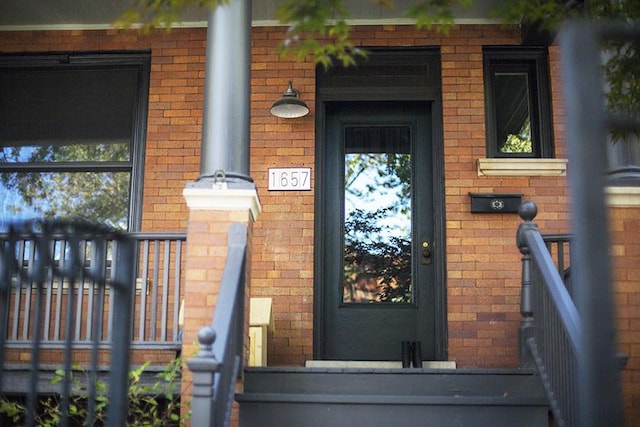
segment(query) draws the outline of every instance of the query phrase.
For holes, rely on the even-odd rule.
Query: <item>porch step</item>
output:
[[[308,368],[402,368],[402,361],[353,361],[331,360],[309,360],[304,364]],[[422,367],[430,369],[456,369],[456,362],[450,361],[422,361]]]
[[[245,370],[244,391],[235,396],[240,405],[240,427],[260,426],[317,427],[337,426],[362,427],[422,426],[445,427],[467,426],[480,427],[533,427],[548,426],[548,406],[540,380],[534,373],[511,370],[341,368],[249,368]]]

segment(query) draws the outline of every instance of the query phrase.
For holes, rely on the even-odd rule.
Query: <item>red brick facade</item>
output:
[[[385,25],[354,28],[353,36],[356,46],[440,46],[441,58],[445,187],[447,272],[448,354],[461,367],[515,367],[518,362],[517,347],[520,289],[520,256],[515,245],[515,233],[520,220],[515,214],[470,214],[468,192],[524,193],[524,199],[537,202],[539,209],[537,222],[543,232],[557,233],[569,231],[569,191],[564,177],[497,177],[477,176],[476,160],[485,157],[485,124],[482,45],[519,44],[519,31],[490,25],[454,26],[448,34],[419,31],[410,26]],[[278,56],[275,48],[284,31],[281,27],[255,27],[252,34],[251,175],[255,180],[263,212],[253,226],[251,265],[251,296],[272,296],[276,329],[269,338],[269,362],[274,365],[300,365],[313,358],[314,190],[297,193],[267,191],[267,170],[271,167],[315,167],[315,66],[309,61],[298,62]],[[144,178],[142,231],[186,231],[190,215],[182,193],[186,183],[199,177],[206,31],[198,28],[144,35],[129,31],[29,31],[0,33],[0,52],[150,50],[152,58]],[[640,211],[636,208],[617,208],[612,211],[612,221],[621,348],[631,356],[624,375],[625,399],[630,425],[640,425],[640,242]],[[564,117],[561,94],[558,47],[550,47],[553,116],[556,158],[564,158]],[[280,96],[290,79],[312,110],[308,116],[293,120],[279,119],[268,114],[271,103]],[[187,295],[187,310],[214,302]],[[186,325],[186,343],[195,335],[198,325]],[[211,320],[206,308],[202,307],[202,325]],[[189,264],[199,263],[189,245]]]
[[[640,207],[612,209],[610,213],[613,266],[614,271],[613,275],[616,292],[616,312],[618,320],[618,339],[620,351],[629,355],[627,366],[622,375],[623,385],[623,394],[626,412],[627,426],[640,426],[640,288],[640,241],[638,237],[640,233]]]

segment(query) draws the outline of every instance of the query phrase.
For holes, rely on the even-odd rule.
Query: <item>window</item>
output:
[[[90,54],[72,53],[42,55],[0,56],[0,231],[4,230],[9,222],[31,218],[80,218],[125,230],[134,230],[139,227],[145,130],[151,56],[147,53],[118,53]]]
[[[485,47],[483,51],[484,61],[485,102],[486,114],[487,157],[495,158],[549,158],[553,156],[547,58],[546,48],[502,47]]]

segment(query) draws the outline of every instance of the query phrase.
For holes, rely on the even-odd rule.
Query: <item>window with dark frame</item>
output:
[[[124,230],[133,231],[139,229],[141,205],[144,151],[150,68],[150,54],[146,52],[92,53],[73,53],[64,54],[20,55],[0,55],[0,232],[12,222],[34,218],[78,218]]]
[[[510,46],[508,47],[487,47],[483,48],[487,149],[487,156],[491,158],[553,158],[553,149],[547,52],[545,48]]]

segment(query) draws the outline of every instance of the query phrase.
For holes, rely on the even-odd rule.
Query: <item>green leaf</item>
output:
[[[221,5],[228,4],[230,0],[134,0],[133,6],[124,11],[117,19],[114,23],[115,28],[128,28],[137,27],[144,33],[148,33],[158,29],[170,30],[181,18],[184,13],[189,10],[206,8],[212,9]]]

